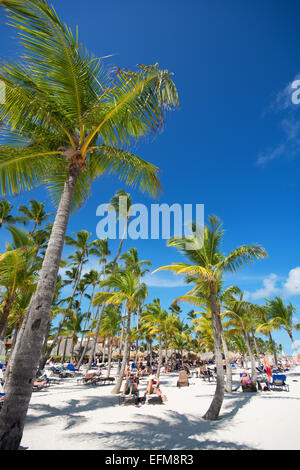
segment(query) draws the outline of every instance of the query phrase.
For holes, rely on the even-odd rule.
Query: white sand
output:
[[[163,404],[156,403],[143,405],[139,408],[132,404],[119,405],[118,397],[111,394],[112,386],[77,385],[76,379],[65,379],[60,385],[53,385],[43,391],[33,393],[21,446],[32,450],[43,449],[101,449],[114,450],[137,449],[165,450],[178,449],[194,450],[201,449],[300,449],[300,366],[287,373],[287,381],[290,386],[290,392],[280,391],[263,392],[254,394],[238,392],[226,394],[219,420],[215,422],[208,422],[201,419],[211,401],[216,386],[197,378],[190,379],[190,386],[180,389],[176,388],[177,374],[161,374],[161,388],[169,400]],[[142,379],[140,390],[145,390],[146,379]],[[239,377],[235,373],[234,380]]]

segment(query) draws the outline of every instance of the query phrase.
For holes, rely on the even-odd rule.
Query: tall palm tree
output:
[[[272,318],[271,324],[274,326],[281,327],[286,331],[289,336],[293,346],[295,352],[299,357],[299,351],[295,342],[293,335],[293,330],[300,331],[300,323],[294,323],[294,314],[296,309],[290,302],[288,305],[284,305],[282,298],[277,296],[272,300],[266,299],[268,303],[269,314]]]
[[[100,330],[101,337],[107,338],[109,346],[108,349],[108,364],[107,377],[110,376],[112,356],[112,344],[113,338],[117,335],[120,330],[120,325],[121,319],[119,307],[107,306],[105,310]]]
[[[243,300],[243,292],[241,292],[238,299],[233,299],[229,300],[227,304],[227,308],[224,313],[231,321],[232,326],[234,326],[237,331],[240,330],[245,340],[247,347],[251,363],[251,376],[253,382],[256,382],[257,375],[255,359],[254,353],[251,345],[250,336],[251,332],[254,327],[254,316],[256,312],[256,306],[249,302]]]
[[[86,314],[77,313],[76,315],[74,312],[68,315],[63,327],[60,333],[62,336],[66,337],[66,345],[68,339],[72,339],[72,345],[70,353],[70,359],[72,360],[74,349],[78,341],[79,335],[83,336],[82,335],[87,332],[82,325],[82,324],[85,319]]]
[[[191,275],[197,277],[197,286],[202,285],[204,291],[209,292],[212,317],[215,351],[215,357],[217,372],[217,384],[215,394],[211,404],[204,416],[204,419],[211,420],[217,420],[224,398],[224,376],[222,359],[221,340],[221,334],[222,328],[220,314],[217,301],[217,284],[223,272],[229,271],[234,272],[243,265],[253,261],[267,256],[266,251],[260,245],[244,245],[234,250],[226,257],[220,250],[220,246],[224,235],[224,231],[220,219],[215,216],[209,216],[210,226],[205,226],[203,234],[196,230],[195,224],[193,224],[194,234],[192,237],[174,238],[169,241],[168,245],[175,247],[186,256],[190,263],[178,263],[160,268],[155,271],[164,270],[170,270],[177,274]]]
[[[94,59],[79,42],[78,33],[74,36],[70,28],[64,24],[46,0],[3,0],[0,5],[5,8],[11,26],[16,28],[26,52],[18,64],[0,64],[0,78],[6,86],[6,103],[0,107],[0,118],[13,130],[14,145],[1,145],[0,150],[0,165],[1,191],[4,196],[8,192],[15,194],[41,184],[47,185],[58,208],[35,294],[30,304],[24,337],[15,356],[6,399],[0,415],[0,449],[18,448],[21,439],[28,406],[32,392],[31,381],[35,374],[46,330],[68,222],[71,210],[77,208],[87,199],[92,181],[105,172],[117,175],[127,183],[156,195],[160,188],[157,168],[121,147],[145,135],[163,128],[166,112],[178,104],[177,91],[168,71],[160,70],[158,64],[147,66],[141,65],[136,72],[118,70],[115,77],[104,72],[101,59]],[[22,359],[27,356],[26,367]]]
[[[44,210],[45,203],[40,203],[39,201],[35,200],[30,200],[29,202],[30,206],[29,208],[25,205],[21,205],[18,210],[20,212],[24,215],[24,217],[27,222],[31,221],[35,224],[30,232],[30,235],[33,235],[37,227],[40,227],[49,217],[53,215],[52,213],[46,213],[45,208]]]
[[[151,266],[151,262],[148,260],[139,260],[138,252],[136,248],[133,247],[127,252],[120,256],[120,260],[125,261],[125,270],[132,270],[135,274],[141,278],[150,270],[143,266]],[[136,327],[138,331],[139,325],[142,308],[142,302],[136,312]],[[136,337],[136,362],[137,360],[138,351],[139,343],[139,334]],[[121,336],[121,345],[123,340],[123,334]],[[121,332],[123,333],[123,327]]]
[[[104,280],[106,273],[107,257],[111,254],[108,247],[108,239],[104,240],[97,240],[93,242],[90,250],[90,254],[95,255],[98,259],[99,263],[102,264],[102,277]],[[98,337],[104,312],[105,304],[103,304],[100,310],[100,305],[97,306],[95,317],[96,323],[94,335],[92,342],[91,351],[88,366],[89,368],[91,365],[93,360],[94,360],[97,342]]]
[[[153,302],[147,305],[147,313],[143,317],[143,325],[149,332],[149,334],[158,336],[159,348],[159,359],[158,364],[157,375],[159,376],[162,363],[162,341],[163,335],[165,331],[165,325],[168,315],[166,311],[162,309],[160,303],[160,299],[156,298]]]
[[[273,319],[270,313],[270,309],[265,305],[257,306],[257,314],[256,333],[260,334],[260,333],[265,335],[269,337],[270,346],[274,357],[274,361],[277,369],[278,365],[278,359],[277,355],[276,346],[272,336],[272,332],[279,328],[279,325],[276,326],[273,321]]]
[[[53,348],[57,342],[64,324],[66,317],[67,313],[72,307],[78,286],[80,282],[82,271],[83,266],[87,259],[89,253],[89,249],[93,242],[89,241],[91,234],[85,230],[80,231],[76,232],[76,237],[66,236],[65,239],[66,245],[71,246],[77,249],[74,254],[68,257],[71,261],[71,266],[74,265],[72,271],[68,273],[73,281],[73,289],[72,294],[68,300],[68,304],[63,314],[61,319],[51,346],[48,349],[46,354],[41,358],[39,366],[40,369],[43,369],[45,365],[51,354]]]
[[[125,304],[127,324],[126,327],[126,333],[122,364],[118,380],[112,392],[114,394],[119,393],[121,386],[126,366],[129,350],[129,344],[131,324],[131,316],[140,303],[141,299],[145,298],[147,289],[145,284],[140,282],[139,278],[135,274],[130,271],[124,271],[126,272],[121,272],[116,275],[112,275],[106,280],[102,282],[103,286],[115,290],[112,292],[106,292],[102,291],[97,293],[94,298],[94,305],[105,303],[107,304],[120,305],[124,302]]]

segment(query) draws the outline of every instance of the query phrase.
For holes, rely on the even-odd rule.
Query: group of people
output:
[[[153,367],[151,364],[147,364],[147,367],[143,365],[141,359],[137,364],[133,363],[131,366],[127,366],[124,374],[125,382],[123,390],[121,397],[129,397],[133,395],[136,397],[137,406],[146,401],[146,396],[154,394],[158,396],[162,402],[166,401],[166,397],[163,393],[160,388],[160,384],[159,377],[153,373]],[[146,389],[142,397],[139,396],[139,387],[140,379],[147,375],[148,377]]]

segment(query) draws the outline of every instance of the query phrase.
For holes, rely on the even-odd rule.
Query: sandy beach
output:
[[[287,373],[287,382],[290,388],[289,392],[283,391],[260,392],[255,394],[238,392],[226,393],[219,420],[212,422],[203,421],[202,417],[209,405],[214,394],[215,384],[206,382],[199,378],[190,378],[190,387],[176,388],[178,373],[161,374],[161,388],[168,398],[167,403],[161,404],[155,396],[150,402],[137,408],[132,401],[119,405],[118,396],[111,395],[112,385],[95,386],[77,384],[77,377],[65,379],[60,383],[33,394],[31,401],[21,446],[30,450],[98,450],[132,450],[147,449],[154,450],[249,449],[269,450],[274,449],[300,449],[299,437],[300,433],[300,365]],[[143,378],[139,387],[141,394],[145,390],[147,379]],[[237,385],[240,370],[236,370],[232,378]]]

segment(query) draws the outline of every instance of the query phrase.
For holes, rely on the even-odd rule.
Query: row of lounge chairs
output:
[[[101,373],[92,372],[88,372],[85,376],[77,379],[77,383],[80,384],[88,384],[95,385],[99,384],[100,385],[107,384],[111,384],[115,381],[115,377],[101,377]]]

